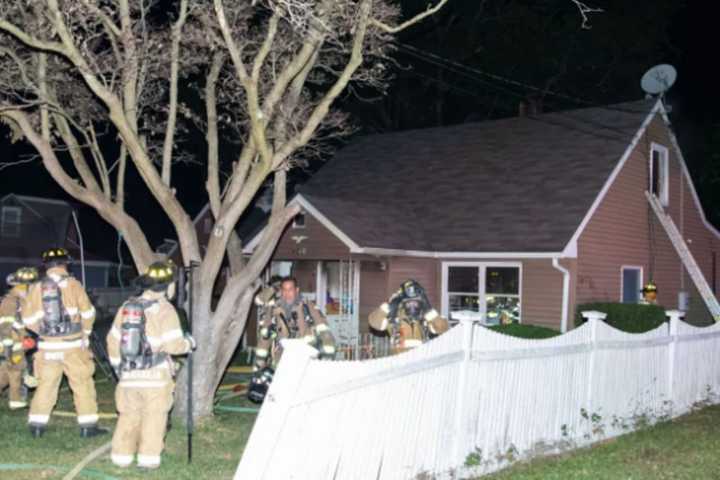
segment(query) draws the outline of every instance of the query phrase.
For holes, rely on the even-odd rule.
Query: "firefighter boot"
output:
[[[109,430],[101,428],[96,425],[86,426],[80,427],[80,438],[90,438],[105,435],[109,433]]]
[[[43,426],[31,424],[30,423],[29,428],[30,432],[33,438],[38,438],[42,437],[45,431],[45,427]]]

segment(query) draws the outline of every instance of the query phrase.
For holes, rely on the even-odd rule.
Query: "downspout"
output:
[[[563,274],[563,292],[562,303],[561,326],[561,332],[564,333],[568,330],[568,316],[570,281],[570,272],[559,263],[559,257],[552,257],[552,266]]]

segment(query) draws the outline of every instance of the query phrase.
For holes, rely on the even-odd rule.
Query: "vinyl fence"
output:
[[[713,403],[720,386],[720,324],[700,329],[684,323],[674,311],[670,322],[644,334],[629,334],[614,329],[594,315],[584,325],[561,336],[540,341],[510,337],[467,322],[411,352],[379,359],[331,362],[312,359],[315,351],[300,341],[290,341],[250,437],[236,473],[235,479],[335,479],[382,480],[467,478],[496,470],[522,458],[562,451],[622,434],[639,426],[680,415],[701,404]]]

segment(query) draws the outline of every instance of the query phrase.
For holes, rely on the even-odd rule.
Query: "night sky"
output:
[[[516,114],[518,103],[534,91],[461,70],[460,66],[579,99],[575,102],[551,95],[542,96],[545,110],[580,108],[587,102],[596,106],[643,98],[639,83],[643,72],[657,63],[671,63],[678,69],[678,80],[666,99],[673,109],[671,118],[710,221],[720,225],[720,98],[713,60],[717,57],[716,14],[708,4],[717,2],[684,2],[676,0],[657,0],[641,2],[587,0],[588,4],[604,7],[607,11],[590,17],[591,30],[580,30],[580,18],[574,6],[567,0],[509,1],[452,0],[443,14],[399,36],[396,77],[387,97],[368,101],[374,92],[360,92],[365,100],[347,96],[339,105],[352,113],[360,134],[452,124],[496,118]],[[70,200],[58,186],[38,163],[0,170],[0,194],[15,193]],[[131,168],[128,173],[128,210],[143,223],[153,223],[148,232],[152,245],[174,236],[169,223]],[[191,216],[200,210],[206,201],[204,186],[206,171],[199,165],[177,166],[172,181]],[[89,208],[81,208],[80,215],[90,249],[114,259],[118,234]],[[10,144],[1,129],[0,156],[7,161],[29,152],[26,147]],[[406,11],[423,8],[427,1],[405,0]],[[310,173],[298,171],[294,178],[300,183]],[[202,157],[205,147],[199,140],[193,144]]]

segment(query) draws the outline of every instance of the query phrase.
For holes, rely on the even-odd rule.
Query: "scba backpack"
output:
[[[122,313],[120,346],[121,362],[120,371],[148,369],[162,363],[167,357],[163,354],[154,354],[146,333],[146,318],[145,311],[158,302],[137,298],[130,298],[123,307]]]

